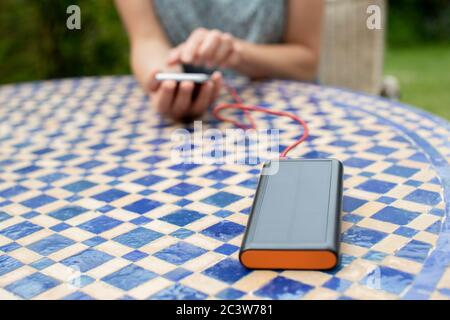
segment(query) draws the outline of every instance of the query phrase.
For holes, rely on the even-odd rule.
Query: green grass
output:
[[[433,46],[426,45],[407,48],[389,48],[386,54],[385,74],[395,75],[399,80],[401,88],[401,102],[416,106],[450,120],[450,46],[437,45]]]

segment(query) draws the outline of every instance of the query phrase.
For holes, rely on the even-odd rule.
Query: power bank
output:
[[[246,267],[252,269],[302,269],[321,270],[334,268],[338,262],[339,252],[340,220],[342,201],[342,185],[343,165],[336,159],[281,159],[265,163],[257,188],[245,235],[242,244],[239,256],[241,263]]]

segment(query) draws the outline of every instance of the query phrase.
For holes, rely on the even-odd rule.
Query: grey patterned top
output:
[[[218,29],[222,31],[231,33],[236,37],[255,43],[278,43],[282,41],[284,27],[286,4],[285,0],[153,0],[154,8],[169,39],[173,45],[177,45],[187,39],[191,32],[198,27],[204,27],[208,29]]]

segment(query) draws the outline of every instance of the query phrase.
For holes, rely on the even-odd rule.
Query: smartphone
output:
[[[161,81],[169,80],[173,80],[177,82],[186,81],[191,81],[197,84],[200,84],[205,82],[209,80],[210,79],[210,75],[205,73],[157,73],[155,77],[156,80]]]
[[[270,175],[261,175],[255,196],[246,232],[241,248],[239,257],[242,264],[251,269],[304,269],[321,270],[334,268],[338,262],[339,251],[340,221],[343,184],[342,186],[343,166],[339,161],[334,159],[281,159],[265,163],[263,170],[270,166],[276,165],[276,170],[272,170]]]

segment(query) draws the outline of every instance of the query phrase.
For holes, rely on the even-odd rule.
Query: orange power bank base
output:
[[[321,270],[332,269],[338,264],[339,254],[340,220],[342,204],[342,184],[343,166],[337,159],[281,159],[265,163],[256,192],[246,231],[238,258],[244,266],[251,269],[296,269]]]

